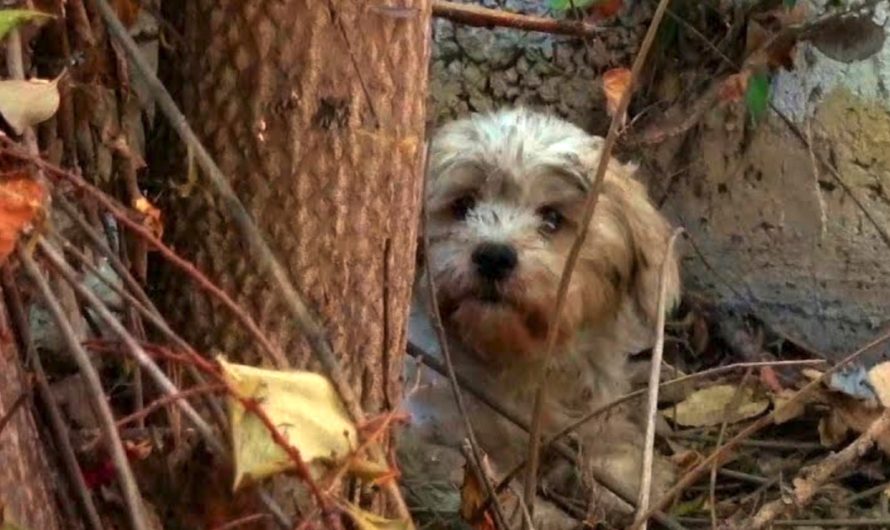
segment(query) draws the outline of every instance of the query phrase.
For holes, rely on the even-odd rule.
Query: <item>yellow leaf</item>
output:
[[[35,125],[48,119],[56,113],[60,100],[58,85],[61,75],[53,80],[34,79],[30,80],[6,80],[0,81],[0,112],[16,133],[20,135],[27,127]]]
[[[881,403],[885,407],[890,407],[890,361],[886,361],[875,366],[868,372],[868,379],[872,386]]]
[[[697,391],[682,402],[676,405],[676,422],[681,425],[694,427],[720,425],[724,421],[735,422],[761,414],[769,405],[769,399],[756,399],[753,391],[749,388],[739,388],[732,385],[718,385]],[[737,390],[740,394],[735,402],[738,406],[733,411],[726,408],[735,401]]]
[[[358,457],[353,457],[349,463],[349,472],[355,476],[369,482],[376,482],[384,480],[394,476],[394,471],[387,466],[382,464]]]
[[[410,526],[407,521],[400,519],[389,519],[361,509],[351,503],[346,502],[345,507],[346,511],[354,521],[359,530],[407,530]]]
[[[229,363],[218,357],[225,381],[243,398],[255,400],[283,436],[300,451],[302,458],[317,475],[321,465],[341,462],[357,448],[357,432],[329,379],[315,373],[302,371],[277,371]],[[229,404],[231,437],[233,442],[235,467],[234,489],[240,487],[246,480],[258,480],[294,468],[294,464],[283,448],[277,444],[260,418],[246,410],[239,400],[230,395]]]
[[[144,225],[151,231],[153,235],[159,239],[163,237],[163,224],[161,211],[143,196],[141,196],[134,202],[134,208],[145,216]]]

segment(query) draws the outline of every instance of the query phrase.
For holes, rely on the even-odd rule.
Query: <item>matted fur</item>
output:
[[[626,393],[629,388],[626,366],[628,356],[652,345],[660,270],[671,228],[649,199],[643,186],[632,177],[636,167],[610,160],[599,202],[570,284],[562,317],[553,322],[553,310],[560,277],[583,214],[583,203],[590,188],[604,141],[561,119],[521,108],[474,116],[444,125],[433,137],[425,201],[430,216],[428,253],[450,349],[457,371],[527,416],[530,412],[534,391],[532,380],[544,359],[548,328],[555,325],[559,344],[551,360],[544,431],[553,431],[590,410]],[[621,413],[585,426],[579,434],[587,465],[597,466],[623,482],[634,495],[638,489],[641,428]],[[446,381],[429,375],[423,387],[408,399],[413,419],[408,435],[441,446],[458,447],[465,435]],[[469,399],[473,424],[483,447],[499,472],[504,472],[525,457],[528,436],[485,406]],[[519,261],[513,274],[496,283],[484,281],[477,273],[471,256],[480,243],[502,243],[515,249]],[[416,300],[410,326],[411,340],[433,354],[441,351],[429,322],[425,271],[421,269],[415,289]],[[668,307],[675,305],[681,288],[675,256],[670,256],[667,279]],[[558,211],[564,222],[554,231],[543,216],[546,209]],[[661,486],[670,474],[660,467]],[[471,204],[470,208],[460,209],[454,204]]]

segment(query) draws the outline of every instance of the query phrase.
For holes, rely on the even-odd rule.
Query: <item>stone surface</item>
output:
[[[668,215],[688,230],[708,264],[687,246],[683,277],[690,292],[706,297],[723,308],[754,314],[788,337],[836,360],[877,334],[890,318],[890,251],[873,224],[890,225],[890,43],[885,40],[879,52],[861,61],[843,62],[831,58],[810,43],[797,47],[794,71],[780,73],[772,82],[773,103],[812,137],[815,152],[836,164],[848,193],[774,114],[758,127],[752,127],[739,107],[714,108],[688,135],[642,153],[643,176]],[[629,65],[641,34],[640,25],[626,20],[583,45],[579,40],[504,29],[468,28],[440,20],[436,24],[431,110],[435,121],[500,105],[527,104],[553,111],[600,135],[608,125],[598,75],[608,68]],[[517,0],[505,2],[509,9],[543,12],[539,4]],[[882,5],[873,22],[887,29],[886,8]],[[681,81],[672,91],[686,89]],[[871,357],[887,355],[884,348]]]

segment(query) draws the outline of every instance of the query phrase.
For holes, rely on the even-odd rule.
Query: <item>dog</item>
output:
[[[445,124],[431,138],[424,202],[427,214],[429,274],[419,265],[409,329],[410,341],[441,359],[441,351],[430,315],[428,280],[434,285],[447,343],[457,374],[529,419],[542,365],[549,366],[543,421],[545,434],[554,432],[592,410],[629,392],[628,358],[652,346],[662,263],[667,262],[666,288],[668,308],[679,302],[680,284],[677,257],[666,253],[672,227],[651,202],[643,185],[633,178],[637,167],[610,159],[594,215],[566,293],[564,307],[558,319],[554,312],[559,282],[580,225],[604,142],[563,119],[521,107],[474,115]],[[454,469],[446,479],[459,484],[461,471],[452,452],[467,436],[446,378],[424,371],[425,378],[406,400],[413,421],[407,432],[409,457],[428,475],[433,460],[446,459]],[[586,423],[575,431],[583,468],[607,475],[635,500],[640,480],[643,432],[632,411],[623,411]],[[498,413],[464,393],[472,425],[496,475],[505,473],[527,457],[528,435]],[[652,493],[656,498],[668,485],[673,473],[666,459],[658,459]],[[552,327],[557,342],[551,357],[547,357],[547,339]],[[411,364],[406,374],[409,379],[416,375]],[[538,528],[561,525],[539,523]]]

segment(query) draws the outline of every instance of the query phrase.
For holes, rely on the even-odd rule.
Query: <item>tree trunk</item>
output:
[[[186,4],[181,99],[186,114],[289,271],[294,283],[323,321],[331,344],[369,415],[394,406],[399,398],[399,378],[406,339],[405,328],[413,275],[422,178],[430,12],[429,0],[409,0],[396,10],[379,9],[346,0],[274,0],[240,1],[196,0]],[[202,183],[196,192],[178,193],[166,206],[168,239],[248,310],[296,368],[318,367],[288,312],[250,255],[226,212],[220,210]],[[229,312],[172,273],[166,286],[168,312],[198,346],[244,363],[270,364]]]
[[[57,530],[62,528],[59,510],[53,494],[53,476],[45,455],[46,450],[39,437],[33,414],[32,400],[28,399],[16,406],[18,400],[27,389],[22,368],[19,363],[20,357],[10,327],[5,305],[0,301],[0,527],[4,521],[25,529]]]

